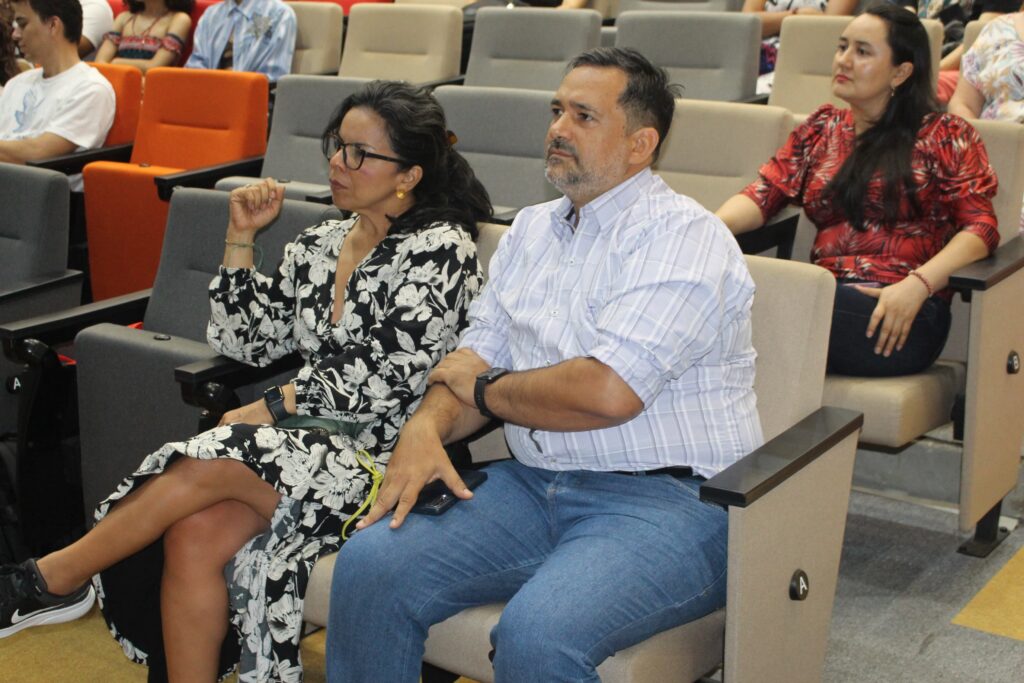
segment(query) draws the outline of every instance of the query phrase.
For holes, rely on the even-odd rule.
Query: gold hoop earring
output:
[[[399,200],[404,199],[406,195],[405,191],[404,191],[400,189],[396,191],[396,195]]]

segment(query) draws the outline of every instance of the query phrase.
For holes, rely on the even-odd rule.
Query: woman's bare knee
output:
[[[246,504],[236,501],[223,501],[182,519],[172,525],[164,535],[165,566],[173,570],[200,570],[223,567],[248,540],[266,530],[268,526],[266,521]]]

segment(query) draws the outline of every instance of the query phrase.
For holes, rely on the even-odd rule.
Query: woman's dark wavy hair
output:
[[[399,217],[392,219],[391,232],[413,231],[439,221],[446,221],[461,225],[476,239],[478,233],[476,222],[491,220],[493,210],[487,191],[475,176],[467,161],[453,148],[443,109],[428,91],[403,82],[387,81],[373,81],[344,100],[325,128],[321,141],[326,151],[329,137],[337,132],[346,114],[354,108],[367,108],[384,120],[390,145],[397,156],[407,162],[403,170],[417,164],[423,169],[422,178],[413,190],[415,205]]]
[[[879,120],[871,127],[859,135],[852,153],[826,188],[856,230],[864,231],[864,209],[869,181],[880,171],[884,182],[883,201],[885,222],[890,225],[896,220],[902,196],[906,194],[915,213],[920,212],[911,165],[911,157],[924,116],[937,110],[931,79],[931,55],[927,33],[917,16],[903,8],[887,2],[879,2],[863,12],[879,18],[887,24],[887,42],[892,51],[893,66],[908,62],[913,66],[912,74],[898,87]]]
[[[0,17],[0,86],[5,85],[9,79],[16,75],[20,72],[14,50],[14,44],[10,22]]]
[[[195,5],[195,0],[165,0],[165,4],[168,10],[172,12],[183,12],[191,14]],[[139,13],[145,9],[145,3],[141,0],[124,0],[124,4],[129,12],[134,13]]]

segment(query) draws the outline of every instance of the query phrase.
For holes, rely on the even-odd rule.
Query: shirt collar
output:
[[[227,0],[230,4],[231,8],[231,12],[240,12],[246,19],[251,20],[260,1],[261,0],[243,0],[237,5],[234,0]]]
[[[599,229],[613,222],[621,212],[630,206],[642,195],[646,193],[657,180],[650,168],[647,167],[604,193],[582,207],[580,220],[592,223]],[[568,197],[563,196],[552,209],[552,217],[555,224],[565,226],[572,234],[573,228],[574,207]]]

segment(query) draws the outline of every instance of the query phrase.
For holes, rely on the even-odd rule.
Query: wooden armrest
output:
[[[775,488],[862,426],[864,414],[846,409],[826,406],[821,408],[702,484],[700,490],[701,500],[718,504],[724,507],[732,506],[744,508]]]
[[[998,247],[994,253],[986,258],[968,265],[958,270],[951,275],[948,286],[952,289],[961,293],[965,301],[970,301],[970,291],[983,291],[989,289],[1016,272],[1024,265],[1024,239],[1017,237]]]

